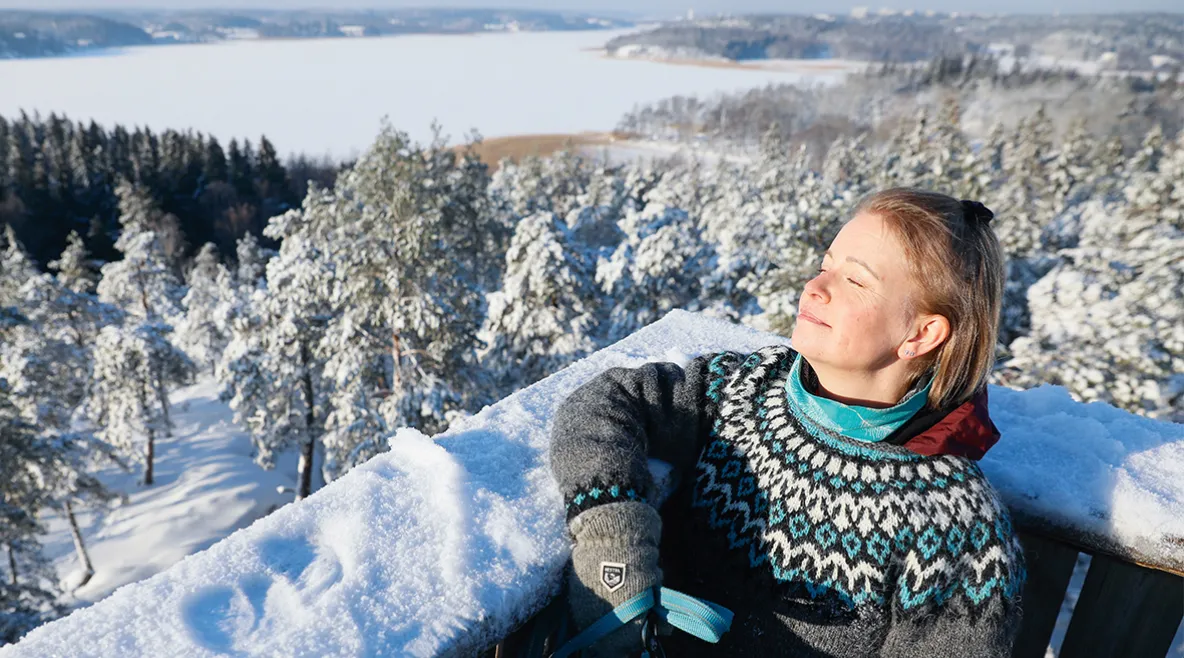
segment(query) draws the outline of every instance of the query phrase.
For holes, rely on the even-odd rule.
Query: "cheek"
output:
[[[865,300],[861,303],[852,304],[845,315],[844,327],[847,341],[861,351],[879,352],[886,345],[893,342],[899,330],[902,314],[879,304],[870,304]]]

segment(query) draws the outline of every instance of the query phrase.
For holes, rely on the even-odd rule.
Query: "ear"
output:
[[[948,339],[950,331],[950,325],[948,319],[941,315],[931,314],[920,316],[917,320],[912,333],[898,348],[898,358],[905,360],[916,359],[936,350]]]

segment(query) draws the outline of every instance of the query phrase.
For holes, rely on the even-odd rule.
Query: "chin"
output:
[[[809,358],[818,354],[818,347],[816,344],[817,338],[806,335],[807,333],[796,327],[790,337],[791,347],[804,357]]]

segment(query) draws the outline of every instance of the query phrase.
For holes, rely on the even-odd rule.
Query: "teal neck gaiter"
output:
[[[803,359],[800,354],[796,358],[786,383],[787,394],[791,413],[804,425],[867,442],[880,442],[884,440],[925,406],[932,383],[932,375],[927,375],[897,405],[882,409],[846,404],[815,395],[808,390],[803,380]]]

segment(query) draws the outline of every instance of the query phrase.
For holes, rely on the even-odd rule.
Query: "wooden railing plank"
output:
[[[1171,643],[1184,615],[1184,577],[1128,563],[1103,555],[1094,555],[1060,653],[1060,658],[1163,658],[1170,649]]]
[[[1023,620],[1012,654],[1013,658],[1044,658],[1076,561],[1078,551],[1069,545],[1021,531],[1019,537],[1023,547],[1027,568],[1027,579],[1022,596]]]
[[[1129,544],[1123,544],[1113,537],[1065,525],[1063,521],[1054,521],[1033,515],[1015,507],[1010,508],[1014,524],[1018,531],[1032,533],[1073,546],[1091,555],[1107,555],[1129,563],[1145,566],[1156,570],[1184,576],[1184,537],[1167,536],[1159,543],[1149,543],[1146,539]]]

